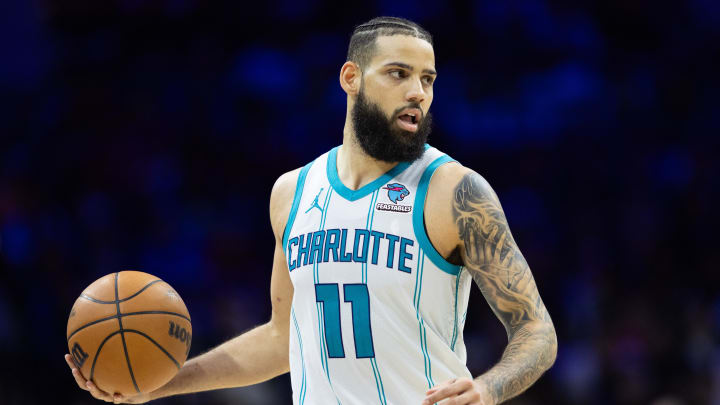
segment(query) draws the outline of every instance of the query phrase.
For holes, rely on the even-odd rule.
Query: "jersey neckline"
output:
[[[339,178],[337,170],[337,154],[339,147],[338,145],[329,152],[326,168],[327,168],[327,176],[330,184],[337,193],[347,200],[354,201],[364,197],[370,194],[382,185],[398,175],[410,166],[411,162],[401,162],[381,176],[357,190],[353,190],[345,186]],[[425,147],[427,150],[428,146],[426,143]]]

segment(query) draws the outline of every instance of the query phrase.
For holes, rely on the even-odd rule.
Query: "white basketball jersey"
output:
[[[428,185],[435,170],[441,165],[454,160],[434,148],[427,146],[423,156],[413,163],[401,163],[379,178],[358,190],[352,190],[341,184],[336,167],[337,147],[321,156],[301,170],[283,241],[288,267],[294,288],[290,330],[290,367],[294,404],[389,405],[420,404],[428,388],[452,378],[472,377],[466,366],[466,352],[462,336],[471,279],[467,271],[446,261],[432,246],[425,231],[423,211]]]

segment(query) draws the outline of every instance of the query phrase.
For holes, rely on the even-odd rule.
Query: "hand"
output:
[[[478,380],[473,380],[469,378],[460,378],[447,381],[430,389],[426,393],[426,398],[423,400],[422,405],[431,405],[447,399],[447,401],[442,402],[442,405],[496,405],[495,401],[485,384]]]
[[[80,388],[89,392],[95,398],[106,402],[119,403],[141,404],[150,401],[151,399],[150,395],[146,393],[130,397],[126,397],[120,394],[116,393],[112,395],[101,390],[91,381],[86,380],[82,375],[73,362],[71,354],[66,354],[65,359],[71,370],[71,372],[77,383]]]

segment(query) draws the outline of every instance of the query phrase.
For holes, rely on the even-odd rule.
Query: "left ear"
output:
[[[341,86],[345,92],[349,95],[357,95],[359,91],[362,74],[360,67],[355,63],[350,61],[346,61],[343,65],[340,72],[340,77],[339,77]]]

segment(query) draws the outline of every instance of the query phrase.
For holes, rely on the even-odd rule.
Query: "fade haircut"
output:
[[[354,30],[350,40],[347,57],[347,61],[351,61],[359,65],[362,71],[368,65],[374,54],[376,46],[376,39],[380,36],[407,35],[411,36],[424,40],[433,45],[432,37],[429,32],[416,23],[406,19],[394,17],[377,17],[365,23],[358,25]]]

